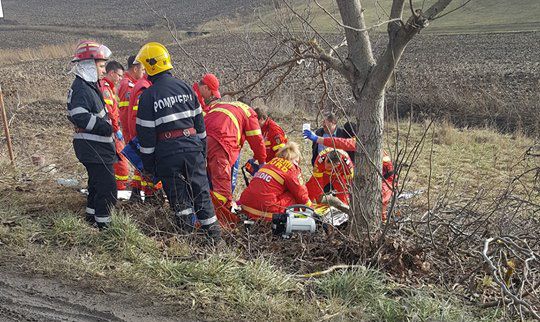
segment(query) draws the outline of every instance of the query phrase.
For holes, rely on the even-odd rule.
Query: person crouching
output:
[[[252,220],[257,220],[272,221],[272,214],[278,213],[282,213],[286,207],[296,204],[302,204],[311,205],[308,195],[307,189],[303,182],[301,170],[298,164],[300,157],[300,152],[298,144],[293,142],[289,142],[277,152],[276,157],[271,160],[262,166],[254,176],[249,185],[242,193],[239,202],[244,213]]]

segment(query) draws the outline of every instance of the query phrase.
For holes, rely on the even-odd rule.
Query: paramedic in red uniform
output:
[[[309,198],[307,189],[303,182],[301,170],[298,164],[300,157],[300,151],[297,143],[289,142],[277,152],[277,156],[261,167],[254,176],[249,185],[243,192],[239,201],[243,211],[251,219],[268,221],[272,221],[272,214],[278,213],[282,213],[286,207],[296,204],[302,204],[311,205]]]
[[[208,104],[213,101],[222,97],[219,91],[219,86],[220,84],[218,78],[213,74],[209,73],[205,74],[199,82],[194,83],[192,87],[197,96],[199,103],[200,103],[204,113],[208,112]]]
[[[126,128],[127,132],[125,136],[127,143],[137,136],[136,125],[136,121],[140,96],[144,91],[153,84],[148,80],[148,76],[145,75],[139,79],[131,91],[128,108],[127,107],[128,113]],[[132,190],[134,195],[133,200],[135,201],[139,201],[140,191],[144,192],[145,197],[153,197],[157,188],[154,184],[153,179],[145,176],[135,169],[133,176],[133,180],[131,182]]]
[[[252,108],[242,102],[215,102],[211,103],[205,117],[206,130],[208,137],[207,144],[208,148],[207,157],[207,170],[211,183],[211,194],[216,210],[216,214],[222,225],[227,226],[231,223],[238,223],[238,217],[230,212],[233,202],[231,183],[232,178],[231,173],[232,167],[238,158],[241,149],[247,139],[256,161],[262,165],[266,160],[266,153],[263,138],[256,114]]]
[[[383,221],[386,220],[388,205],[392,199],[393,193],[397,184],[397,179],[391,159],[387,152],[383,150],[383,163],[382,174],[383,178],[382,191],[382,207]],[[309,139],[315,143],[326,146],[330,146],[347,151],[356,151],[356,138],[325,138],[317,136],[312,132],[306,129],[303,134],[305,138]]]
[[[134,54],[128,58],[128,70],[124,73],[124,77],[120,83],[118,90],[119,104],[119,108],[120,124],[125,134],[126,130],[125,126],[126,126],[129,112],[128,108],[131,91],[134,88],[137,81],[144,76],[145,72],[144,67],[139,64],[135,59]],[[129,139],[124,142],[129,142]]]
[[[124,156],[121,153],[124,147],[123,134],[119,125],[119,120],[118,101],[116,91],[117,87],[123,78],[124,72],[124,68],[118,61],[109,61],[106,66],[106,73],[104,77],[100,82],[100,89],[102,92],[108,113],[111,120],[114,133],[116,150],[119,160],[114,166],[115,177],[118,190],[126,190],[129,177],[129,167],[128,162]]]
[[[287,143],[287,138],[282,128],[273,120],[268,116],[267,111],[263,108],[259,107],[254,109],[258,116],[259,125],[260,125],[265,144],[266,150],[266,161],[268,162],[276,156],[276,152],[281,148]]]
[[[349,155],[343,150],[332,148],[326,148],[321,151],[315,160],[312,177],[308,181],[306,185],[308,190],[310,199],[314,201],[320,201],[323,194],[333,191],[336,191],[336,197],[340,199],[345,204],[349,205],[349,195],[350,187],[354,174],[354,165],[350,159]]]

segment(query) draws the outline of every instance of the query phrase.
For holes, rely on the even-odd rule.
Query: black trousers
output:
[[[95,220],[97,223],[106,224],[111,221],[111,210],[117,202],[117,189],[113,166],[113,164],[89,163],[84,163],[88,173],[88,189],[87,206],[86,211],[87,215],[94,215]]]
[[[189,215],[194,213],[201,224],[204,228],[217,223],[217,218],[210,198],[209,189],[209,185],[205,166],[206,161],[202,152],[185,152],[171,155],[159,160],[156,165],[156,175],[162,182],[163,186],[171,207],[177,215]]]

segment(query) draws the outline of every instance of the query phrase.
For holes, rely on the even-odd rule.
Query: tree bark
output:
[[[384,90],[373,88],[368,84],[356,102],[355,110],[358,127],[356,132],[357,136],[357,153],[355,175],[353,182],[352,204],[352,208],[354,215],[353,235],[359,239],[364,240],[376,229],[381,226],[382,210],[382,180],[380,174],[382,170],[382,155],[384,120]]]

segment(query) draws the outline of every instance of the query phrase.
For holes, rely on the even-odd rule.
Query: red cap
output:
[[[221,99],[221,95],[219,91],[219,81],[217,77],[213,74],[209,73],[210,74],[205,74],[202,79],[202,83],[208,86],[208,87],[211,91],[212,95],[219,99],[220,97]]]

